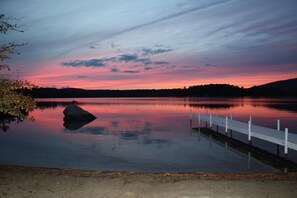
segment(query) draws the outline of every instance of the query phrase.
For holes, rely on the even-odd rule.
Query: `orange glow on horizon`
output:
[[[21,76],[21,78],[25,79],[40,87],[53,87],[60,88],[67,87],[89,89],[119,89],[123,90],[132,89],[160,89],[181,88],[195,85],[218,84],[229,84],[241,87],[247,88],[280,80],[284,80],[297,77],[297,71],[285,72],[255,73],[252,74],[248,73],[244,74],[240,73],[240,68],[220,67],[205,68],[201,66],[197,66],[197,70],[190,70],[178,68],[166,69],[162,68],[144,71],[137,73],[126,73],[112,72],[110,71],[113,66],[95,67],[64,67],[59,64],[66,58],[59,58],[59,59],[37,62],[34,63],[34,69]],[[123,63],[118,69],[122,71],[131,69],[131,66],[127,63]],[[89,58],[84,56],[67,57],[67,59],[74,60],[82,59],[83,60]],[[287,65],[283,68],[291,68],[293,65]],[[141,70],[143,66],[135,69]],[[41,66],[37,68],[38,65],[42,65]]]
[[[71,77],[76,75],[78,76],[81,74],[77,72],[68,72],[67,74],[63,73],[53,73],[36,75],[28,76],[23,77],[36,85],[40,87],[55,87],[59,88],[66,87],[78,88],[89,89],[120,89],[124,90],[129,89],[158,89],[177,88],[181,88],[196,85],[219,84],[228,84],[237,86],[247,88],[272,82],[280,80],[284,80],[297,77],[297,74],[292,73],[280,75],[280,74],[255,75],[251,76],[242,76],[238,78],[232,77],[216,78],[218,77],[208,78],[204,78],[183,80],[174,80],[170,79],[166,80],[161,78],[157,81],[156,76],[154,81],[149,81],[149,79],[136,79],[114,80],[105,80],[107,79],[100,80],[76,79]],[[66,78],[70,75],[72,76],[68,79]],[[83,74],[87,75],[86,73]]]

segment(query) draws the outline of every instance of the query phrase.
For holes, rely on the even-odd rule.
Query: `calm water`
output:
[[[11,121],[1,124],[0,135],[0,164],[65,168],[73,168],[87,170],[114,171],[171,172],[213,171],[226,172],[283,171],[266,164],[235,149],[215,141],[207,136],[192,132],[189,121],[190,108],[194,113],[207,111],[214,114],[227,115],[233,114],[233,119],[245,121],[252,115],[254,124],[276,128],[276,119],[281,119],[281,129],[288,128],[290,132],[297,131],[297,99],[253,99],[249,98],[237,99],[204,98],[102,98],[82,99],[76,98],[78,105],[95,115],[97,119],[90,123],[63,123],[63,110],[72,99],[39,99],[38,108],[29,115],[34,117],[35,121],[29,120],[22,122]],[[276,153],[275,145],[255,140],[255,144],[271,152]],[[289,150],[289,158],[297,162],[297,155],[295,151]],[[233,133],[234,137],[246,141],[246,137]],[[193,125],[197,126],[197,121],[194,120]],[[282,147],[279,154],[283,153]]]

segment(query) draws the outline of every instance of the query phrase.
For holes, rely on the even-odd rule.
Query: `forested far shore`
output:
[[[24,93],[30,95],[34,98],[64,98],[87,97],[229,97],[252,96],[273,96],[277,97],[290,96],[297,96],[297,87],[295,86],[297,83],[297,79],[292,79],[284,81],[280,81],[258,86],[255,86],[251,88],[245,88],[237,86],[226,84],[217,84],[201,85],[191,86],[187,88],[159,89],[146,89],[124,90],[92,90],[73,88],[63,88],[59,89],[55,88],[35,88],[31,90],[20,90]]]

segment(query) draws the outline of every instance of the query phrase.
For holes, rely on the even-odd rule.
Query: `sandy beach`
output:
[[[110,197],[114,198],[121,197],[164,197],[189,198],[226,197],[256,197],[273,197],[292,198],[297,197],[297,173],[289,173],[285,174],[281,173],[186,173],[182,174],[158,173],[139,173],[117,172],[107,172],[87,171],[56,169],[40,168],[9,166],[0,166],[0,197],[83,197],[99,197],[106,198]]]

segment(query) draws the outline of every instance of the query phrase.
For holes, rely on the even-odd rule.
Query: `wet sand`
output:
[[[100,197],[104,198],[131,197],[151,197],[189,198],[226,197],[233,197],[237,198],[242,197],[268,197],[297,198],[297,173],[194,173],[175,174],[163,173],[139,173],[117,172],[104,172],[56,169],[25,167],[9,166],[0,166],[0,197],[65,197]]]

